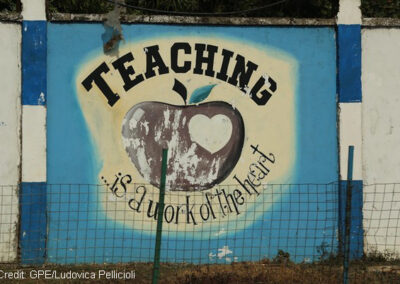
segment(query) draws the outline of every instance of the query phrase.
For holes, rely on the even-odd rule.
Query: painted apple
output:
[[[208,189],[224,180],[234,168],[240,156],[244,140],[244,127],[243,120],[239,112],[228,103],[219,101],[197,104],[178,106],[159,102],[149,101],[137,104],[130,109],[125,116],[122,127],[122,137],[125,149],[131,160],[143,178],[153,185],[159,187],[160,180],[162,149],[168,147],[168,153],[166,185],[167,190],[188,191],[195,191]],[[207,96],[213,86],[208,86],[199,91],[193,93],[190,103],[195,103]],[[186,96],[181,88],[180,94],[186,102]]]

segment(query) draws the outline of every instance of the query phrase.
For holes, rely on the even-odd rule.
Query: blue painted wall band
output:
[[[337,61],[338,75],[337,79],[339,99],[339,103],[362,103],[361,72],[361,25],[338,25],[337,32]],[[350,259],[358,259],[362,257],[363,253],[364,242],[362,218],[363,194],[363,184],[362,180],[352,180],[351,222],[350,227]],[[339,226],[341,234],[341,240],[345,241],[345,226],[347,187],[347,181],[340,181],[339,192]],[[340,250],[344,251],[344,241]],[[344,123],[352,123],[350,120]]]
[[[47,205],[46,188],[46,183],[42,182],[22,182],[20,189],[20,206],[21,210],[20,215],[20,242],[21,264],[41,264],[45,262],[46,252],[47,225],[46,210]]]
[[[338,80],[339,102],[347,103],[356,102],[362,102],[361,83],[361,25],[338,25],[337,41],[338,51]]]
[[[46,252],[47,224],[46,211],[47,206],[46,187],[46,182],[22,182],[20,189],[20,252],[22,264],[41,264],[45,262]],[[21,60],[22,66],[22,96],[21,100],[23,105],[46,105],[47,81],[47,25],[46,21],[23,21],[22,26],[22,56]]]
[[[46,80],[47,56],[47,25],[46,21],[23,21],[22,24],[22,97],[22,105],[46,105],[46,100],[47,84]]]

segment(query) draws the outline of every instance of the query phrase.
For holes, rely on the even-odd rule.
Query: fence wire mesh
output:
[[[386,254],[387,257],[391,259],[399,258],[400,248],[400,184],[394,183],[389,184],[381,184],[363,185],[363,225],[365,232],[365,239],[364,249],[367,254],[376,254],[380,252]]]
[[[0,262],[6,262],[14,260],[17,258],[17,251],[18,239],[17,235],[18,227],[19,205],[19,201],[18,197],[19,191],[19,186],[0,186],[0,213],[1,211],[0,220]]]
[[[214,187],[212,191],[188,192],[167,191],[165,197],[161,252],[161,263],[177,263],[173,270],[185,270],[182,282],[192,283],[196,273],[203,273],[203,277],[211,277],[213,267],[219,267],[219,273],[237,280],[239,271],[244,270],[251,281],[269,282],[290,281],[295,282],[322,281],[326,283],[341,283],[345,209],[343,205],[345,186],[340,183],[324,184],[267,184],[255,190],[249,187],[247,192],[241,184]],[[18,263],[75,264],[152,263],[154,255],[158,201],[158,189],[148,184],[87,185],[81,184],[40,184],[28,187],[23,184],[19,186],[1,186],[0,202],[1,214],[0,261]],[[362,191],[354,185],[351,213],[350,249],[353,260],[350,265],[350,278],[355,283],[375,281],[377,277],[386,283],[400,281],[397,268],[400,243],[400,184],[374,184],[363,186]],[[357,202],[356,190],[363,193]],[[277,272],[280,280],[275,278]]]

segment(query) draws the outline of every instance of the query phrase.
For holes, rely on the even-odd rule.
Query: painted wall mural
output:
[[[48,127],[48,183],[76,183],[100,185],[101,190],[91,190],[79,199],[89,201],[87,214],[92,214],[91,206],[104,217],[104,221],[96,224],[96,230],[104,230],[105,239],[115,237],[115,226],[118,226],[117,238],[129,231],[132,237],[123,244],[132,251],[122,260],[147,260],[145,244],[134,243],[155,228],[161,165],[162,148],[168,148],[168,162],[166,182],[166,203],[164,213],[164,237],[170,247],[177,246],[181,242],[208,242],[209,252],[197,251],[198,259],[227,261],[226,256],[218,257],[219,250],[229,251],[229,261],[233,260],[245,246],[235,245],[234,240],[248,232],[257,234],[254,228],[272,220],[273,206],[284,206],[283,198],[303,198],[298,194],[291,196],[291,184],[306,183],[327,183],[337,180],[335,45],[333,28],[216,27],[135,25],[123,26],[124,39],[116,52],[109,54],[102,52],[104,30],[101,25],[76,24],[72,25],[49,24]],[[57,246],[49,242],[49,261],[68,262],[68,252],[63,256],[50,248]],[[96,261],[96,252],[88,252],[87,246],[64,239],[65,247],[82,248],[92,261]],[[99,255],[109,254],[111,263],[114,256],[124,255],[124,249],[104,247]],[[50,214],[50,236],[52,226],[60,226],[61,218]],[[90,217],[84,221],[74,220],[76,227],[90,226]],[[193,252],[179,251],[183,260],[193,258]],[[272,184],[280,184],[280,194],[273,194]],[[263,258],[266,254],[261,252],[249,258]],[[146,236],[147,245],[152,244],[153,236]],[[50,190],[50,199],[61,193]],[[114,226],[113,236],[108,235],[110,226]],[[272,246],[273,240],[265,240],[266,245]],[[322,230],[312,234],[328,234]],[[58,204],[54,211],[61,209],[63,205]],[[62,58],[57,56],[60,52],[65,53]]]
[[[76,79],[78,99],[103,163],[98,178],[98,183],[109,183],[111,191],[119,198],[134,193],[128,200],[132,221],[142,216],[142,210],[148,213],[143,217],[152,215],[150,205],[155,204],[160,180],[162,147],[169,149],[166,183],[174,205],[167,205],[165,220],[169,226],[176,226],[179,231],[180,223],[197,225],[219,219],[229,213],[223,208],[230,203],[228,198],[222,201],[214,187],[224,182],[230,184],[242,184],[235,191],[225,193],[235,195],[233,199],[234,215],[240,215],[246,198],[253,204],[267,182],[282,182],[279,177],[290,176],[295,157],[294,144],[294,76],[296,65],[289,57],[280,59],[273,58],[255,48],[246,56],[247,47],[231,40],[225,41],[199,37],[181,37],[167,39],[159,38],[134,44],[127,44],[119,52],[121,56],[107,64],[107,55],[102,55],[83,66]],[[151,189],[145,185],[129,193],[125,186],[133,183],[155,185]],[[196,212],[186,217],[179,212],[192,206]],[[176,192],[186,192],[181,195],[186,201],[181,204],[172,199],[179,198]],[[285,120],[275,112],[286,110]],[[203,191],[207,191],[210,195],[204,195]]]

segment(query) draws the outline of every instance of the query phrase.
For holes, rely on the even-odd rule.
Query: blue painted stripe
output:
[[[361,83],[361,25],[338,25],[338,37],[337,41],[338,49],[338,80],[339,102],[362,102]]]
[[[22,26],[23,27],[22,32],[22,105],[46,105],[46,100],[47,85],[46,78],[47,42],[47,25],[46,21],[23,21]]]
[[[351,181],[352,189],[351,215],[350,232],[350,259],[360,259],[363,255],[363,249],[364,245],[362,220],[363,216],[362,212],[363,200],[363,183],[360,179]],[[346,210],[347,188],[347,181],[341,181],[339,189],[339,223],[341,235],[341,239],[344,241],[345,239],[345,216]],[[342,244],[342,251],[344,251],[344,242]]]
[[[20,217],[20,232],[21,264],[41,264],[45,262],[46,250],[47,224],[46,213],[46,204],[47,200],[46,195],[46,183],[42,182],[31,183],[29,182],[22,182],[20,190],[20,204],[21,208]]]

